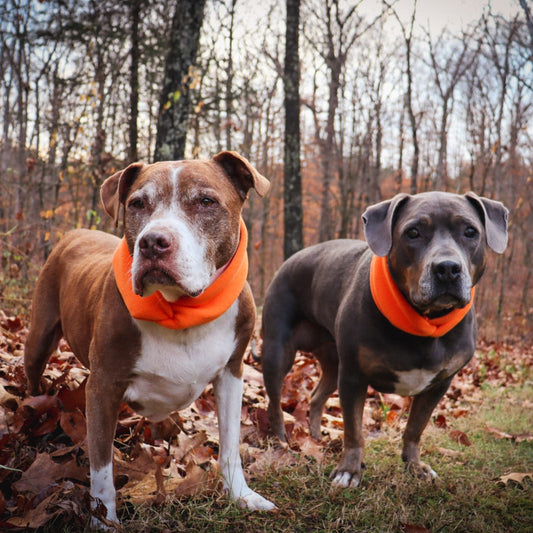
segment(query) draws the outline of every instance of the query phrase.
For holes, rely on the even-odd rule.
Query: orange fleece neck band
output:
[[[380,257],[373,255],[370,270],[370,288],[376,306],[392,325],[405,332],[413,335],[427,337],[441,337],[450,331],[462,321],[472,306],[475,291],[472,287],[470,302],[464,308],[454,309],[442,317],[431,319],[421,315],[414,309],[404,297],[392,279],[388,266],[387,257]]]
[[[159,291],[147,297],[141,297],[133,292],[131,276],[132,258],[124,237],[114,254],[112,263],[118,289],[132,317],[141,320],[153,321],[169,329],[184,329],[204,324],[217,318],[227,311],[239,296],[246,282],[248,270],[247,241],[247,229],[241,218],[240,227],[240,241],[237,249],[233,257],[213,283],[198,297],[190,297],[184,296],[173,302],[166,301]]]

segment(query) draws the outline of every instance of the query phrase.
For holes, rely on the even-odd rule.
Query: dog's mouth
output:
[[[469,303],[469,299],[465,299],[462,295],[446,292],[439,295],[431,299],[422,301],[413,301],[413,305],[420,314],[432,318],[436,318],[444,315],[455,309],[463,308]]]
[[[175,301],[183,296],[196,297],[202,293],[204,289],[198,289],[192,290],[184,285],[180,279],[167,270],[159,267],[150,268],[143,272],[139,273],[134,283],[134,292],[140,296],[147,297],[158,291],[160,292],[167,301]]]
[[[141,279],[142,285],[153,285],[170,286],[177,285],[176,281],[170,273],[162,269],[158,268],[153,268],[144,273]]]

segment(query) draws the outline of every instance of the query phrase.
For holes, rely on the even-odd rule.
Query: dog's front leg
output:
[[[452,377],[444,381],[437,384],[431,389],[414,397],[403,439],[402,459],[406,464],[407,469],[417,477],[428,480],[436,479],[437,473],[428,465],[420,461],[419,445],[421,436],[429,420],[434,409],[449,387]]]
[[[106,375],[94,369],[89,376],[86,393],[87,432],[89,450],[92,506],[93,510],[98,510],[101,503],[105,506],[106,512],[103,521],[93,517],[91,524],[94,528],[109,529],[106,525],[108,521],[118,523],[116,511],[116,493],[114,485],[113,468],[113,443],[123,388],[112,383],[107,384]]]
[[[343,414],[344,426],[344,449],[338,465],[331,474],[332,484],[342,488],[357,487],[361,479],[361,475],[364,441],[362,430],[362,421],[367,389],[367,383],[352,369],[348,370],[341,367],[339,371],[339,397]]]
[[[247,484],[245,479],[239,452],[240,436],[240,426],[243,388],[242,377],[237,377],[226,367],[213,383],[214,387],[217,409],[219,429],[219,464],[224,483],[224,487],[229,493],[230,497],[240,505],[253,510],[269,510],[274,509],[275,505],[250,489]]]

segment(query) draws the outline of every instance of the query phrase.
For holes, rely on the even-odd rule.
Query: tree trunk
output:
[[[331,187],[332,183],[331,168],[331,162],[332,158],[336,158],[335,135],[335,117],[338,105],[338,92],[340,84],[340,77],[342,66],[344,62],[332,60],[329,65],[330,73],[330,78],[328,108],[328,114],[326,126],[326,138],[323,144],[322,159],[323,183],[323,193],[321,205],[321,213],[319,235],[319,240],[324,241],[334,238],[334,232],[331,208]]]
[[[138,134],[138,113],[139,91],[139,66],[140,52],[139,31],[141,4],[141,0],[135,0],[131,3],[130,10],[131,32],[131,47],[130,56],[131,60],[130,73],[130,106],[129,129],[129,150],[128,157],[130,162],[135,162],[138,158],[138,148],[137,144]]]
[[[284,71],[285,111],[284,195],[284,258],[286,259],[299,250],[303,248],[303,232],[302,193],[300,159],[300,111],[299,88],[299,20],[300,0],[287,0],[286,5],[287,12],[286,27],[286,42]]]
[[[225,88],[225,99],[226,121],[225,127],[226,145],[226,150],[232,150],[233,140],[232,142],[233,120],[233,50],[235,7],[238,0],[232,0],[230,11],[229,43],[228,46],[228,57]]]
[[[448,100],[444,97],[442,104],[442,108],[439,132],[439,147],[435,187],[436,190],[446,190],[447,164],[447,134],[448,112]]]
[[[184,159],[185,145],[188,126],[190,101],[189,88],[189,70],[195,65],[206,0],[177,0],[175,11],[172,23],[170,43],[165,65],[165,72],[163,86],[160,99],[160,111],[157,129],[156,145],[154,157],[155,161]]]
[[[407,107],[411,130],[413,149],[413,156],[411,164],[411,185],[410,190],[411,194],[416,194],[418,191],[418,174],[420,151],[418,139],[418,128],[415,113],[413,107],[413,80],[411,60],[411,56],[412,50],[411,46],[412,40],[411,35],[406,41],[406,52],[407,74]]]

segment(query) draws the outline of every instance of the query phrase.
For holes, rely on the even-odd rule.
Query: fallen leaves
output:
[[[451,440],[460,444],[464,446],[472,446],[472,444],[467,434],[459,430],[455,429],[452,429],[448,434]]]
[[[400,526],[400,531],[406,533],[432,533],[428,529],[422,526],[415,525],[411,524],[401,523]]]
[[[0,526],[38,528],[57,518],[82,527],[88,517],[89,460],[86,443],[85,384],[88,373],[77,361],[64,342],[51,358],[43,379],[44,394],[33,397],[27,396],[23,366],[23,345],[27,331],[24,321],[16,317],[9,317],[0,312]],[[159,504],[171,498],[185,498],[198,492],[209,492],[221,487],[216,459],[218,452],[218,429],[213,391],[209,386],[191,407],[157,424],[145,419],[124,404],[119,414],[114,446],[115,484],[118,489],[119,506],[127,503],[151,502]],[[284,384],[282,402],[289,440],[288,444],[277,442],[271,437],[267,411],[267,405],[260,365],[248,356],[244,366],[244,391],[241,418],[241,453],[247,476],[262,476],[265,472],[297,464],[302,455],[321,464],[327,453],[338,453],[342,447],[343,419],[337,392],[328,399],[322,419],[323,438],[318,442],[308,434],[308,400],[320,376],[319,365],[313,357],[300,353]],[[469,436],[455,428],[454,420],[469,414],[479,398],[479,385],[488,379],[498,383],[520,383],[520,364],[533,360],[531,352],[519,360],[516,351],[509,360],[487,351],[461,372],[440,404],[432,422],[462,446],[472,446]],[[363,414],[365,432],[377,435],[384,431],[400,434],[405,425],[412,399],[392,394],[382,394],[370,388]],[[519,442],[531,440],[531,435],[507,433],[487,424],[486,431],[496,438]],[[526,483],[531,474],[512,473],[498,479],[499,484]],[[436,446],[430,451],[459,460],[465,452]],[[403,523],[403,532],[428,531],[423,527]]]
[[[515,483],[519,485],[524,485],[524,481],[529,477],[530,482],[533,481],[533,473],[512,473],[507,475],[501,476],[498,480],[498,482],[502,483],[506,486],[511,482]]]
[[[485,430],[497,438],[502,439],[506,439],[515,442],[533,442],[533,435],[529,433],[515,434],[508,433],[491,426],[485,425]]]

